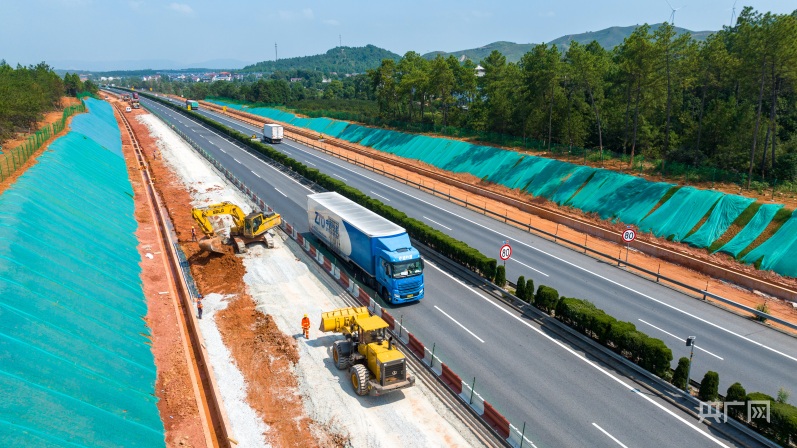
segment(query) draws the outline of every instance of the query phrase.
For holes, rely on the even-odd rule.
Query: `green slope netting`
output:
[[[686,241],[694,246],[708,247],[726,231],[732,222],[752,201],[747,199],[714,191],[697,190],[690,187],[682,188],[671,198],[652,214],[648,215],[674,185],[652,182],[626,174],[583,166],[455,140],[366,127],[346,122],[323,118],[310,119],[297,117],[291,113],[269,108],[246,108],[247,111],[277,121],[317,131],[340,139],[404,157],[425,162],[445,170],[470,174],[510,188],[524,190],[536,196],[544,197],[560,205],[572,206],[587,212],[596,212],[602,217],[640,226],[641,230],[680,241],[704,218],[713,205],[717,204],[706,222]],[[749,230],[725,250],[737,253],[742,249],[736,247],[748,238],[760,234],[751,221]],[[213,102],[239,110],[243,106],[217,101]]]
[[[761,260],[760,268],[766,270],[772,270],[785,275],[792,276],[797,276],[797,256],[795,256],[797,249],[797,211],[795,211],[789,219],[780,228],[775,234],[745,256],[743,261],[747,263],[755,263],[759,260]]]
[[[99,100],[86,100],[90,113],[73,118],[73,131],[60,138],[0,198],[0,300],[0,442],[0,446],[164,446],[164,430],[154,398],[156,371],[149,345],[149,331],[142,319],[147,311],[141,286],[132,190],[120,151],[121,141],[110,106]]]
[[[772,220],[779,209],[783,208],[783,204],[763,204],[750,221],[736,236],[718,250],[720,252],[724,252],[730,254],[735,257],[755,240],[766,228]]]
[[[641,178],[631,177],[633,179],[603,197],[601,202],[594,205],[594,211],[598,213],[601,218],[618,220],[624,223],[637,225],[673,186],[672,184],[655,182],[650,182]]]
[[[671,238],[675,241],[681,241],[698,223],[723,194],[717,191],[700,190],[689,187],[685,187],[678,190],[672,197],[639,223],[640,230],[649,231],[660,237]]]
[[[716,204],[712,212],[706,222],[693,234],[684,240],[684,242],[697,247],[708,247],[724,234],[736,218],[749,206],[754,202],[754,199],[742,197],[734,195],[723,195]]]
[[[122,157],[121,140],[119,136],[119,129],[114,117],[112,108],[105,103],[94,99],[86,99],[86,106],[95,105],[94,109],[88,114],[81,115],[79,119],[75,118],[71,123],[71,127],[72,131],[89,135],[92,140],[116,154]]]

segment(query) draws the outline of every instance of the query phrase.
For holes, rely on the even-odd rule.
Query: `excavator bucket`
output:
[[[201,250],[215,253],[224,254],[223,242],[221,237],[215,236],[217,237],[206,237],[201,239],[198,244]]]

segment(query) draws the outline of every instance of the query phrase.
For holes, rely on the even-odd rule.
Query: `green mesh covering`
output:
[[[640,222],[639,226],[641,231],[654,233],[658,237],[670,238],[675,241],[681,241],[702,219],[723,194],[717,191],[695,189],[691,187],[682,187],[673,196],[656,210]]]
[[[561,206],[572,197],[596,171],[594,168],[583,166],[579,166],[563,180],[558,189],[553,194],[550,199]]]
[[[91,113],[82,115],[81,114],[80,119],[73,119],[70,126],[72,131],[82,133],[88,136],[97,143],[116,154],[122,157],[122,146],[118,126],[114,118],[112,107],[105,107],[103,102],[93,99],[87,99],[85,102],[88,107],[95,106]]]
[[[74,117],[72,127],[82,130],[57,139],[0,199],[0,307],[0,446],[71,446],[144,447],[165,445],[163,424],[158,413],[154,391],[156,371],[149,345],[150,333],[144,321],[147,310],[141,286],[132,190],[120,149],[121,141],[110,106],[104,102],[88,99],[89,114]]]
[[[778,231],[763,243],[754,249],[745,256],[743,260],[746,263],[755,263],[761,261],[760,268],[764,270],[772,270],[785,275],[794,277],[797,276],[797,256],[795,256],[797,249],[797,211],[795,211],[789,219],[782,225]]]
[[[693,234],[682,241],[696,247],[708,247],[718,239],[725,233],[736,218],[748,207],[754,202],[754,199],[733,195],[725,195],[722,196],[715,206],[706,222]]]
[[[554,163],[553,159],[537,158],[534,159],[544,162],[543,169],[526,183],[525,190],[535,196],[550,198],[558,188],[562,185],[563,181],[571,175],[579,166],[568,163]]]
[[[721,252],[727,253],[735,257],[757,239],[770,223],[775,215],[785,205],[781,204],[763,204],[758,210],[745,227],[732,239],[717,250]]]
[[[611,195],[628,183],[632,181],[635,177],[621,173],[602,169],[598,169],[592,177],[566,204],[586,211],[595,211],[606,204],[605,197]]]
[[[602,197],[601,202],[594,205],[593,210],[598,213],[601,218],[618,220],[627,224],[638,224],[672,187],[672,184],[651,182],[641,178],[632,177],[632,179]]]

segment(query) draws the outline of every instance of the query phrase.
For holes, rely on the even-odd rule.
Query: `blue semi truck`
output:
[[[392,304],[397,304],[421,300],[424,296],[423,262],[418,251],[411,244],[410,239],[405,229],[367,209],[334,192],[328,192],[308,195],[308,215],[311,232],[350,266],[356,277],[375,290],[383,299]]]

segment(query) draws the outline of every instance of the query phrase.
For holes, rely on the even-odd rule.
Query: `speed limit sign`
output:
[[[512,250],[510,245],[508,244],[504,244],[501,248],[499,254],[500,259],[504,261],[508,260],[511,256]]]
[[[632,229],[627,229],[623,232],[622,237],[625,242],[629,243],[635,239],[636,234],[634,230]]]

